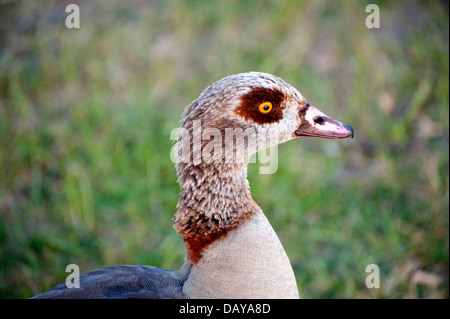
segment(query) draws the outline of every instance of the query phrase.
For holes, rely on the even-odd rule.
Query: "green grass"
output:
[[[265,212],[284,245],[294,267],[302,298],[448,298],[449,226],[449,73],[448,14],[440,2],[380,1],[381,29],[365,28],[365,1],[224,1],[219,3],[199,1],[155,1],[150,4],[80,1],[81,29],[65,29],[65,5],[58,1],[22,1],[0,5],[0,109],[0,298],[25,298],[41,292],[66,279],[65,265],[76,262],[83,272],[116,264],[147,264],[175,270],[183,264],[184,247],[172,224],[179,192],[174,166],[170,159],[170,132],[178,126],[182,111],[209,84],[229,74],[256,70],[276,74],[297,87],[309,102],[331,116],[354,127],[356,139],[337,141],[303,138],[279,146],[278,172],[272,175],[259,175],[257,163],[249,166],[249,179],[253,196]],[[380,265],[381,289],[365,288],[366,265],[373,263]]]

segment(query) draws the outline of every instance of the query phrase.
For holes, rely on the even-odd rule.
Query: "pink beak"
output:
[[[354,136],[354,131],[351,126],[342,123],[329,117],[308,103],[299,110],[300,125],[295,132],[295,136],[310,136],[331,139],[339,139],[351,137],[352,139]]]

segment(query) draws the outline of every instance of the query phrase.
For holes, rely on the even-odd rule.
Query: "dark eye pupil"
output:
[[[268,111],[266,110],[269,110],[270,107],[268,106],[270,105],[264,105],[263,109],[264,107],[264,110]]]

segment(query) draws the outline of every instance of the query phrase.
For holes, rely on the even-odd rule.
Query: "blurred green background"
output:
[[[183,264],[184,244],[172,226],[179,190],[174,165],[170,160],[170,132],[179,125],[182,111],[211,83],[227,75],[254,70],[273,73],[295,86],[316,108],[356,129],[355,139],[338,141],[304,138],[279,146],[278,171],[272,175],[260,175],[258,164],[250,164],[248,177],[254,199],[262,207],[278,234],[293,264],[302,298],[449,298],[449,26],[448,1],[438,1],[83,1],[0,1],[0,298],[28,298],[66,280],[65,265],[77,263],[82,272],[118,264],[145,264],[177,270]],[[81,29],[67,29],[65,8],[70,2],[80,5]],[[380,29],[366,29],[366,5],[372,2],[380,5]],[[365,288],[366,266],[373,263],[381,267],[380,289]]]

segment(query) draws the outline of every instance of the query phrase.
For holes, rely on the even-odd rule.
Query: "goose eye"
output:
[[[321,116],[317,116],[314,118],[314,122],[321,124],[321,123],[325,122],[324,118]]]
[[[320,124],[324,123],[325,120],[324,119],[322,116],[318,116],[314,118],[314,122]]]
[[[263,102],[265,103],[261,103],[258,108],[259,112],[266,114],[272,111],[273,107],[272,103],[270,102]]]

